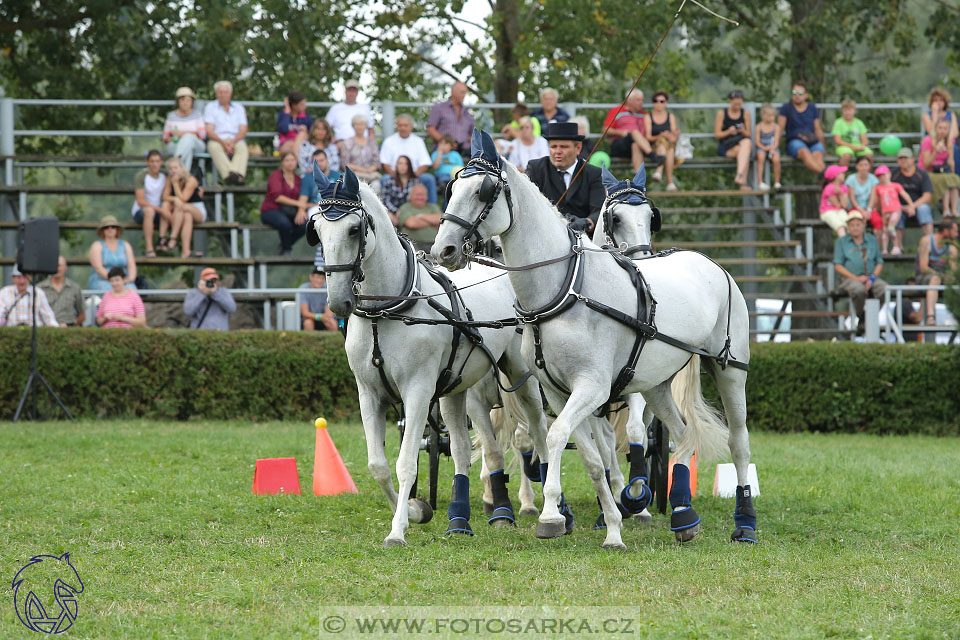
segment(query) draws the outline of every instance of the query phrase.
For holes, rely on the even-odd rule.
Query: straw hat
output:
[[[187,96],[185,97],[190,97],[194,100],[196,100],[196,97],[193,92],[191,88],[187,87],[180,87],[176,92],[175,96],[178,101],[182,97]]]
[[[112,215],[102,217],[97,228],[97,233],[101,240],[104,236],[103,232],[104,228],[112,226],[117,228],[117,236],[121,235],[123,231],[123,227],[119,223],[116,217]]]

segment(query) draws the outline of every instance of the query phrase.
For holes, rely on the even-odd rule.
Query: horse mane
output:
[[[546,206],[550,208],[556,217],[566,223],[566,220],[555,205],[550,202],[540,190],[525,173],[521,172],[510,162],[502,157],[502,165],[508,176],[511,188],[515,196],[520,195],[533,199],[540,198]]]

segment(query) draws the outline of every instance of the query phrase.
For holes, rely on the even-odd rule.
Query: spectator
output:
[[[236,311],[236,305],[228,289],[220,285],[220,279],[216,270],[210,266],[202,271],[196,288],[191,289],[187,294],[183,304],[183,311],[190,319],[190,328],[229,331],[229,315]]]
[[[953,218],[945,218],[937,224],[935,233],[926,235],[921,238],[917,249],[916,268],[917,284],[935,286],[941,285],[948,270],[952,271],[956,269],[958,252],[955,242],[958,238],[958,224]],[[926,325],[936,325],[935,311],[939,293],[936,289],[925,292],[926,302]]]
[[[619,105],[609,110],[605,118],[603,127],[607,128],[607,136],[611,139],[610,152],[611,157],[630,158],[633,165],[633,169],[636,173],[643,161],[643,155],[652,155],[652,148],[645,136],[644,118],[646,113],[643,109],[644,93],[638,89],[634,89],[628,95],[624,105]]]
[[[858,211],[850,212],[847,222],[848,234],[837,239],[834,246],[834,266],[836,272],[842,279],[837,287],[849,295],[858,318],[857,334],[862,336],[864,324],[864,309],[865,301],[868,296],[883,300],[887,284],[879,277],[883,269],[883,258],[880,253],[876,238],[871,235],[864,235],[865,226],[862,216]]]
[[[382,186],[386,185],[387,176],[395,176],[398,157],[405,156],[411,164],[415,176],[427,187],[429,196],[428,200],[433,203],[437,203],[436,178],[428,172],[432,167],[432,161],[424,142],[420,137],[412,134],[413,128],[413,120],[409,115],[401,114],[396,118],[396,133],[384,139],[380,151],[380,160],[383,170],[386,175],[382,180]],[[397,206],[407,201],[405,197]]]
[[[302,140],[297,148],[297,157],[301,175],[305,175],[313,169],[312,160],[315,150],[320,149],[325,151],[331,170],[340,171],[340,161],[338,145],[333,139],[332,129],[326,120],[321,118],[316,120],[310,128],[307,139]]]
[[[933,189],[932,202],[941,202],[941,212],[943,216],[956,216],[960,215],[958,208],[958,195],[960,195],[960,177],[956,173],[955,161],[951,150],[949,137],[951,122],[942,117],[936,124],[934,136],[927,136],[922,140],[919,167],[929,173]]]
[[[195,102],[195,95],[189,87],[180,87],[176,93],[176,99],[177,109],[168,114],[163,128],[162,141],[167,144],[167,154],[179,157],[189,171],[192,167],[192,160],[195,153],[199,153],[205,151],[206,127],[201,113],[193,109]]]
[[[534,110],[530,115],[538,121],[540,125],[541,131],[546,129],[548,124],[567,122],[570,118],[569,114],[564,110],[558,106],[559,94],[554,88],[545,88],[540,91],[540,108]]]
[[[60,327],[42,288],[38,290],[34,287],[29,286],[30,280],[29,276],[24,275],[14,264],[11,275],[13,284],[0,289],[0,326],[33,325],[33,319],[34,301],[32,296],[36,294],[36,322],[37,326]]]
[[[261,206],[260,218],[263,223],[276,229],[280,237],[279,256],[291,256],[293,244],[305,234],[306,212],[299,210],[299,198],[301,186],[301,178],[296,174],[297,158],[292,152],[284,152],[280,159],[280,168],[271,173],[268,179],[266,196]]]
[[[664,165],[659,166],[652,175],[653,180],[660,182],[666,173],[666,191],[678,191],[673,179],[673,169],[683,163],[675,157],[675,147],[680,134],[675,115],[667,111],[668,94],[661,90],[653,94],[653,108],[651,112],[646,114],[644,118],[645,126],[645,136],[650,143],[655,156],[663,156],[665,160]]]
[[[922,115],[923,128],[927,135],[934,136],[936,123],[942,118],[946,118],[950,123],[950,130],[948,146],[954,158],[954,166],[960,166],[960,144],[958,140],[960,136],[960,126],[953,112],[949,110],[950,100],[950,94],[944,89],[940,87],[934,87],[927,96],[928,109]]]
[[[116,266],[110,269],[107,276],[111,289],[104,293],[96,315],[96,321],[99,326],[110,328],[123,328],[146,327],[145,307],[142,300],[136,291],[128,288],[125,285],[127,275],[122,267]]]
[[[892,237],[894,241],[893,255],[898,255],[902,253],[902,246],[896,232],[897,225],[902,215],[900,197],[904,198],[909,202],[913,201],[900,184],[891,182],[891,176],[889,168],[885,166],[879,166],[876,171],[876,177],[880,180],[874,188],[868,208],[872,210],[877,210],[881,219],[880,229],[878,233],[882,238],[882,252],[887,253],[888,240]]]
[[[848,217],[848,211],[851,207],[849,195],[849,189],[844,183],[846,168],[839,165],[832,165],[825,170],[825,184],[821,194],[820,211],[820,217],[840,238],[846,234],[846,225]]]
[[[168,203],[163,202],[163,195],[166,184],[166,176],[163,172],[163,156],[158,150],[149,150],[146,159],[147,168],[138,172],[134,177],[135,201],[132,207],[132,216],[135,222],[142,225],[147,257],[156,257],[153,242],[153,231],[156,225],[159,229],[159,241],[156,249],[163,251],[170,250],[167,232],[173,220],[172,212]]]
[[[66,277],[67,265],[65,257],[59,256],[57,272],[39,283],[38,287],[43,290],[58,324],[62,327],[81,326],[85,319],[84,302],[80,285]]]
[[[382,176],[379,170],[379,148],[376,141],[372,135],[367,135],[367,122],[365,116],[357,115],[352,120],[352,124],[355,135],[342,142],[341,165],[351,168],[360,180],[367,182],[378,194],[380,190],[380,180]]]
[[[205,107],[203,117],[206,124],[207,149],[225,184],[232,185],[244,185],[249,153],[245,139],[248,132],[247,117],[243,105],[232,101],[232,84],[228,81],[223,80],[213,84],[216,100],[208,103]]]
[[[438,191],[444,191],[447,184],[455,174],[459,172],[463,166],[463,161],[461,156],[457,150],[457,144],[453,137],[448,134],[442,137],[437,146],[436,150],[432,152],[431,156],[433,163],[434,174],[438,184]]]
[[[109,271],[116,266],[123,269],[127,279],[126,286],[134,288],[134,283],[137,276],[137,267],[131,245],[119,237],[123,230],[114,216],[109,215],[101,218],[97,231],[100,240],[94,242],[87,253],[92,269],[88,282],[88,289],[103,291],[108,291],[111,287],[108,278]]]
[[[307,219],[307,211],[312,205],[317,203],[319,199],[319,193],[316,184],[313,171],[305,173],[301,179],[301,183],[298,200],[298,210],[296,218]],[[316,163],[320,170],[327,178],[331,182],[336,182],[340,176],[340,172],[330,171],[325,152],[318,148],[314,153],[313,159]]]
[[[756,150],[756,183],[759,190],[769,190],[769,186],[763,179],[764,165],[768,157],[771,163],[774,182],[773,188],[777,190],[781,188],[780,178],[781,174],[781,167],[779,145],[782,131],[776,120],[777,111],[773,105],[766,103],[761,108],[761,121],[756,124],[754,143]]]
[[[383,177],[382,185],[381,198],[394,225],[398,225],[397,211],[408,201],[411,186],[421,183],[413,170],[410,160],[407,156],[401,155],[396,160],[395,170]]]
[[[305,139],[312,126],[312,118],[306,113],[307,99],[303,93],[294,90],[284,100],[284,107],[277,112],[278,152],[291,151],[296,151],[299,145],[295,143],[299,137]]]
[[[882,216],[872,206],[870,201],[873,189],[879,182],[878,178],[871,173],[873,159],[871,155],[861,155],[856,158],[855,172],[845,180],[845,184],[850,190],[851,207],[862,214],[865,221],[869,220],[870,224],[878,234],[883,228]]]
[[[203,256],[203,252],[191,250],[194,225],[205,221],[206,213],[205,205],[202,199],[202,173],[199,166],[189,173],[178,157],[172,157],[167,160],[168,178],[164,193],[164,201],[169,204],[173,214],[171,233],[174,245],[168,247],[172,251],[175,247],[175,240],[179,232],[181,239],[181,258],[195,258]]]
[[[576,124],[571,122],[550,124],[546,129],[544,137],[549,141],[550,154],[546,157],[530,161],[527,167],[526,175],[568,220],[568,224],[572,229],[592,234],[606,195],[602,181],[600,168],[585,163],[579,156],[583,139]]]
[[[309,282],[301,284],[299,288],[309,290],[320,290],[307,292],[300,294],[300,304],[301,326],[303,331],[325,330],[338,331],[338,324],[336,318],[327,305],[327,294],[325,290],[325,275],[322,262],[315,265],[309,276]]]
[[[898,169],[894,169],[891,177],[893,182],[900,183],[913,202],[907,202],[905,198],[901,195],[901,202],[907,215],[902,216],[897,226],[898,246],[902,247],[902,239],[905,222],[907,217],[915,218],[921,226],[924,235],[928,235],[933,232],[933,218],[931,206],[933,186],[928,173],[916,166],[912,148],[906,147],[900,149],[897,154]]]
[[[425,185],[417,184],[411,187],[409,201],[401,206],[397,211],[398,227],[407,234],[417,250],[422,251],[428,254],[435,240],[442,213],[438,205],[434,203],[428,203]]]
[[[542,137],[533,137],[533,119],[529,116],[525,116],[520,119],[520,136],[514,145],[508,158],[521,172],[525,171],[529,161],[534,159],[541,158],[549,154],[550,150],[547,141]]]
[[[345,101],[332,106],[325,117],[332,131],[333,139],[338,143],[352,136],[353,132],[352,120],[355,116],[362,115],[367,119],[368,135],[371,139],[374,135],[374,122],[369,104],[356,102],[359,92],[359,84],[357,80],[351,79],[345,82]]]
[[[522,117],[531,115],[530,111],[525,103],[519,102],[509,111],[512,117],[512,121],[501,129],[501,136],[508,141],[517,139],[520,135],[519,122]],[[542,129],[539,119],[533,117],[533,126],[534,136],[540,136]]]
[[[861,120],[855,117],[856,111],[856,104],[854,100],[847,98],[841,102],[841,117],[835,121],[832,130],[833,140],[836,146],[836,152],[839,157],[839,164],[847,166],[853,156],[872,155],[872,151],[868,145],[867,128]]]
[[[590,131],[590,127],[589,120],[584,116],[575,116],[570,118],[569,122],[575,122],[578,126],[578,132],[584,139],[581,145],[581,149],[578,157],[586,161],[596,147],[597,141],[593,141],[589,139]],[[535,120],[533,122],[539,122]]]
[[[742,90],[733,90],[728,95],[729,107],[716,111],[714,136],[718,141],[718,155],[722,157],[735,158],[737,164],[735,182],[741,189],[748,190],[748,169],[752,145],[751,141],[752,129],[749,114],[742,109],[744,96]]]
[[[800,160],[808,170],[819,175],[825,170],[825,164],[823,159],[825,152],[824,136],[818,110],[815,104],[808,103],[806,85],[800,81],[795,81],[792,86],[791,101],[783,104],[779,111],[778,124],[785,136],[788,154],[793,158]]]
[[[457,82],[452,86],[450,98],[446,101],[433,105],[428,118],[426,132],[435,143],[439,143],[443,135],[448,134],[452,136],[457,143],[459,153],[469,156],[471,139],[474,128],[474,117],[463,103],[465,97],[468,90],[466,85],[462,82]],[[435,192],[430,202],[436,202]],[[427,184],[429,191],[431,185]]]

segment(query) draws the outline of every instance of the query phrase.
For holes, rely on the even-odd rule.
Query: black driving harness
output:
[[[648,198],[645,191],[632,186],[628,186],[610,193],[606,198],[603,209],[604,232],[607,240],[612,247],[619,247],[624,255],[631,257],[638,253],[644,253],[653,254],[652,244],[621,246],[614,234],[616,223],[614,210],[618,205],[629,204],[628,200],[633,196],[638,196],[651,206],[652,212],[650,227],[651,234],[660,231],[662,223],[661,213],[652,200]]]

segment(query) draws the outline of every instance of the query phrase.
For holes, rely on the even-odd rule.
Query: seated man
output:
[[[421,184],[414,184],[411,188],[408,202],[400,207],[397,212],[398,222],[401,232],[407,234],[417,250],[422,251],[428,254],[435,240],[442,213],[437,203],[427,203],[427,188]]]
[[[550,123],[563,122],[567,122],[570,118],[569,114],[563,109],[558,106],[559,95],[555,89],[547,87],[540,91],[540,108],[534,110],[530,115],[538,121],[541,131],[547,128]]]
[[[584,137],[580,134],[578,125],[573,122],[549,124],[543,136],[548,140],[550,152],[548,156],[530,161],[527,166],[526,175],[540,190],[568,219],[570,228],[592,234],[606,195],[602,182],[600,168],[586,163],[579,155]]]
[[[11,274],[13,284],[0,289],[0,326],[33,325],[33,303],[34,287],[29,286],[30,280],[29,276],[22,274],[15,265]],[[42,289],[36,288],[36,322],[37,326],[60,327]]]
[[[306,216],[308,208],[317,203],[319,198],[313,171],[307,173],[302,177],[298,201],[298,210],[297,217]],[[336,182],[340,176],[340,172],[330,170],[327,156],[324,150],[318,149],[312,154],[312,159],[319,167],[322,173],[332,182]]]
[[[336,318],[327,305],[327,292],[323,291],[312,291],[300,295],[300,304],[301,326],[304,331],[324,330],[335,331],[339,328]],[[325,275],[322,262],[317,262],[310,274],[308,282],[300,285],[299,289],[314,290],[325,289]]]
[[[64,257],[60,255],[57,272],[39,283],[38,286],[45,294],[58,323],[61,327],[82,326],[85,318],[84,302],[80,285],[66,277],[67,263]]]
[[[380,159],[385,176],[381,181],[381,185],[385,185],[387,176],[396,176],[396,167],[397,161],[402,155],[410,159],[412,169],[418,180],[426,186],[428,191],[428,202],[437,203],[436,177],[430,171],[433,166],[433,162],[422,138],[413,134],[413,120],[408,114],[401,114],[396,117],[396,133],[384,139],[380,149]]]
[[[892,182],[899,183],[910,198],[911,202],[906,202],[904,198],[900,197],[903,214],[897,224],[897,246],[903,247],[902,241],[907,218],[913,218],[921,227],[924,235],[933,234],[934,221],[931,206],[933,190],[932,182],[928,173],[916,166],[914,155],[911,147],[903,147],[897,153],[897,168],[893,170],[891,177]]]
[[[214,86],[216,100],[209,102],[204,109],[203,118],[206,125],[208,151],[224,183],[230,185],[244,185],[249,153],[245,140],[248,130],[248,122],[243,104],[232,101],[232,84],[227,81],[218,81]]]
[[[632,162],[634,173],[638,171],[643,159],[643,155],[652,155],[652,148],[645,135],[645,117],[646,113],[643,109],[644,93],[638,89],[633,89],[628,96],[625,105],[614,107],[609,111],[603,123],[604,127],[610,126],[607,135],[612,141],[610,145],[610,156],[615,157],[630,158]]]
[[[229,315],[236,311],[236,304],[227,288],[220,286],[220,279],[216,269],[209,267],[202,271],[196,288],[190,290],[187,294],[183,304],[183,313],[190,317],[190,328],[229,331]]]
[[[167,231],[173,223],[173,214],[170,202],[163,200],[167,177],[164,172],[162,154],[157,150],[149,150],[146,159],[147,168],[139,171],[134,177],[135,199],[131,212],[134,222],[142,225],[145,243],[146,257],[156,257],[153,241],[153,232],[156,225],[159,229],[159,250],[167,250]]]
[[[883,300],[887,283],[878,278],[883,269],[883,260],[875,235],[864,235],[865,226],[862,214],[854,210],[849,213],[847,223],[847,234],[837,239],[834,246],[834,265],[837,275],[842,278],[837,287],[850,295],[858,320],[857,335],[862,335],[864,328],[864,307],[866,298],[869,296]]]
[[[936,232],[922,237],[919,243],[917,251],[916,274],[917,284],[935,286],[942,284],[946,273],[956,269],[958,250],[955,243],[958,237],[958,224],[954,218],[945,218],[936,224]],[[935,290],[925,291],[926,309],[925,324],[936,325],[936,306],[939,292]]]

